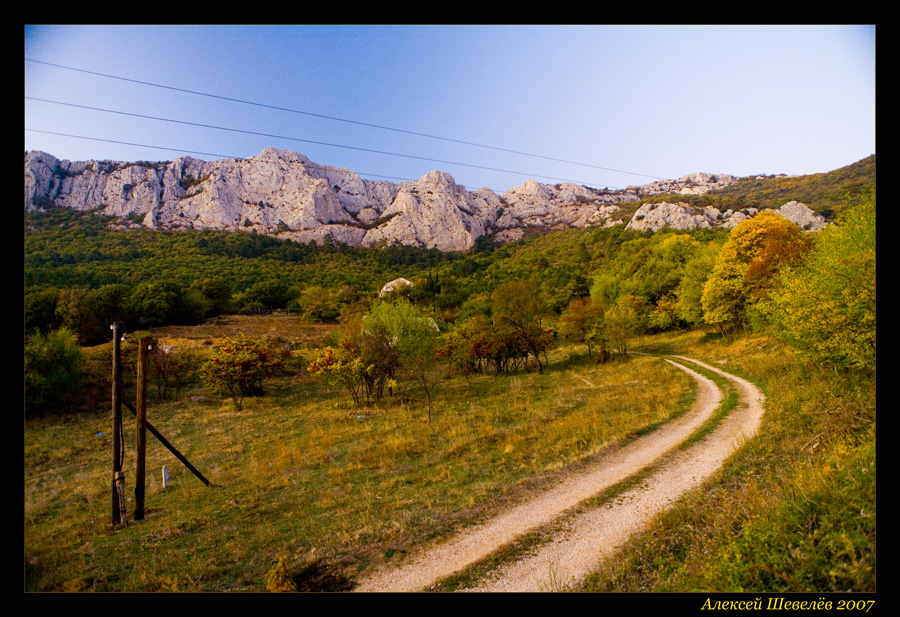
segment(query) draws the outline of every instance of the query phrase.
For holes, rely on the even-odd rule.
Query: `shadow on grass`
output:
[[[713,342],[722,341],[726,339],[726,335],[718,332],[706,332],[699,340],[698,338],[698,343],[708,343]]]
[[[298,592],[330,592],[351,591],[355,585],[353,581],[340,572],[336,568],[318,560],[307,565],[292,575],[292,579]]]

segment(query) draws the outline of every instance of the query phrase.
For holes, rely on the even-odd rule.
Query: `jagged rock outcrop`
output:
[[[640,186],[641,193],[645,195],[664,193],[673,193],[685,195],[701,195],[713,190],[721,189],[737,182],[738,178],[728,174],[695,173],[683,176],[677,180],[661,180]]]
[[[569,183],[554,185],[545,185],[529,179],[525,184],[502,193],[502,197],[507,205],[503,215],[496,223],[499,228],[530,226],[538,226],[552,229],[583,226],[590,221],[599,222],[599,219],[618,211],[618,207],[613,204],[638,200],[638,195],[633,192],[611,193],[600,193],[586,187]]]
[[[395,291],[401,290],[406,287],[411,287],[415,285],[412,282],[404,278],[400,277],[385,284],[379,292],[379,297],[383,297]]]
[[[432,171],[417,181],[400,183],[397,195],[380,215],[385,222],[367,231],[361,243],[367,247],[396,241],[436,248],[443,251],[456,251],[469,249],[476,239],[487,232],[496,219],[501,203],[498,197],[491,192],[469,192],[463,187],[456,184],[452,176],[444,172]]]
[[[790,220],[803,229],[809,231],[819,231],[826,225],[826,221],[823,216],[813,211],[804,204],[796,201],[792,201],[783,205],[775,211],[789,220]]]
[[[711,208],[700,210],[683,203],[662,203],[643,204],[635,213],[625,228],[643,231],[657,231],[664,228],[683,230],[708,228],[713,226],[718,210]]]
[[[695,208],[683,203],[672,203],[663,202],[657,203],[643,204],[634,214],[626,227],[642,231],[658,231],[664,228],[679,230],[703,229],[713,227],[732,228],[741,222],[755,216],[759,212],[755,207],[736,211],[729,209],[722,212],[713,207]],[[774,211],[808,231],[817,231],[826,225],[825,219],[800,202],[790,201]]]
[[[121,226],[143,225],[150,228],[244,230],[307,242],[334,242],[363,247],[397,243],[463,252],[485,234],[501,242],[517,239],[529,227],[553,230],[590,225],[607,226],[624,223],[623,208],[647,195],[664,191],[697,194],[735,182],[731,175],[695,174],[678,179],[618,191],[600,190],[568,183],[545,185],[531,180],[500,195],[486,188],[469,191],[445,172],[433,171],[417,180],[397,183],[365,180],[351,170],[316,164],[300,153],[269,148],[249,159],[198,160],[187,156],[166,163],[61,160],[42,151],[25,154],[25,211],[51,204],[119,217]],[[644,204],[630,220],[629,228],[655,230],[667,226],[679,229],[733,225],[756,212],[719,212],[711,208],[699,211],[682,204]],[[783,214],[805,228],[817,229],[825,222],[802,204],[792,202],[782,207]]]

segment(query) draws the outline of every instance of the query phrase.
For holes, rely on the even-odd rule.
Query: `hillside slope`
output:
[[[468,190],[443,171],[432,171],[417,180],[397,183],[365,180],[351,170],[321,165],[296,152],[269,148],[249,159],[224,159],[207,162],[185,156],[171,162],[65,161],[43,152],[30,152],[25,154],[25,211],[54,205],[120,217],[119,226],[141,226],[156,229],[205,229],[250,231],[305,243],[331,241],[357,247],[401,244],[450,251],[467,251],[484,235],[501,242],[519,239],[528,228],[555,230],[593,225],[606,226],[627,223],[639,229],[715,227],[731,227],[759,209],[759,204],[724,202],[694,205],[692,201],[750,181],[723,174],[696,174],[616,191],[569,184],[546,185],[531,181],[499,195],[486,188]],[[641,201],[669,202],[665,217],[658,216],[663,210],[635,212]],[[823,222],[801,208],[797,224],[817,226]],[[780,207],[799,198],[786,189],[778,203],[764,207]]]

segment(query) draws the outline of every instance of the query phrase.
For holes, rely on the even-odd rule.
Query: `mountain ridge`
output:
[[[470,249],[481,236],[491,236],[498,244],[518,239],[528,228],[557,229],[625,224],[632,228],[653,231],[663,228],[731,227],[757,212],[693,208],[685,203],[637,204],[653,194],[700,195],[735,184],[741,179],[727,174],[694,173],[675,180],[663,180],[619,190],[599,189],[568,183],[549,185],[530,180],[500,194],[486,188],[468,190],[446,172],[434,170],[416,180],[396,182],[365,180],[351,170],[314,163],[302,153],[268,147],[252,158],[205,161],[186,156],[167,162],[67,161],[37,150],[25,153],[25,211],[37,210],[51,205],[117,216],[121,227],[140,226],[157,229],[209,229],[250,231],[306,243],[331,241],[356,246],[376,246],[397,243],[458,252]],[[793,199],[778,211],[806,229],[816,229],[825,223],[824,219]]]

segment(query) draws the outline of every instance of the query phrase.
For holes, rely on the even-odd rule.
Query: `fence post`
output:
[[[125,521],[126,515],[125,483],[125,476],[124,472],[120,471],[114,474],[114,490],[118,503],[118,510],[117,514],[119,522]]]
[[[136,423],[135,476],[135,504],[134,521],[145,519],[144,507],[145,485],[147,407],[146,400],[148,362],[148,340],[142,337],[139,341],[138,349]]]
[[[124,476],[122,469],[121,451],[122,447],[121,441],[122,417],[120,391],[121,349],[120,344],[119,323],[117,322],[110,326],[113,333],[112,382],[112,419],[113,451],[111,493],[112,501],[112,525],[119,525],[124,521],[121,513],[124,508]]]

